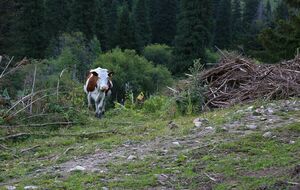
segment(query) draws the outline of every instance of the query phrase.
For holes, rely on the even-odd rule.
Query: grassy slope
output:
[[[57,189],[101,189],[102,187],[128,189],[160,188],[165,187],[176,189],[186,188],[191,189],[254,189],[260,187],[285,189],[289,187],[291,182],[299,182],[299,174],[293,174],[294,168],[300,164],[300,122],[294,122],[271,131],[276,138],[262,138],[263,131],[257,130],[247,135],[241,135],[227,132],[221,128],[224,124],[236,121],[243,120],[244,115],[236,111],[246,108],[238,106],[233,108],[204,113],[200,116],[209,120],[209,126],[213,127],[216,131],[202,135],[203,130],[194,128],[192,122],[196,116],[177,117],[174,121],[179,125],[179,129],[171,129],[166,126],[170,120],[151,114],[146,115],[129,111],[115,116],[109,115],[106,119],[99,121],[92,118],[88,125],[53,129],[38,128],[14,129],[14,132],[30,132],[37,135],[14,141],[0,142],[0,144],[5,145],[8,149],[1,149],[0,158],[0,188],[5,189],[5,185],[9,184],[21,189],[27,185],[36,185],[42,188]],[[76,157],[88,156],[98,151],[106,152],[118,155],[116,151],[125,151],[122,156],[115,156],[102,163],[100,168],[105,168],[105,171],[83,172],[58,172],[51,166],[58,165]],[[159,141],[158,146],[149,143],[146,147],[151,146],[151,151],[147,151],[135,160],[128,160],[127,157],[132,153],[131,149],[142,143]],[[300,111],[286,112],[275,113],[285,120],[291,117],[300,118]],[[41,145],[31,151],[21,153],[23,149],[29,148],[36,145]],[[0,135],[4,135],[8,132],[1,128]],[[180,146],[173,146],[174,141],[180,142]],[[106,133],[88,134],[102,131]],[[263,103],[256,103],[258,107]],[[293,144],[288,141],[293,140]]]

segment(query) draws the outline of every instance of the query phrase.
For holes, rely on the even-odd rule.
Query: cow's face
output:
[[[109,81],[111,78],[113,73],[108,71],[107,69],[98,68],[90,71],[92,72],[92,73],[98,77],[97,85],[101,91],[107,91],[109,88]]]

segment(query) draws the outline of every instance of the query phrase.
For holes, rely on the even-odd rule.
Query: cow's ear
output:
[[[114,72],[110,71],[108,74],[109,77],[112,77],[114,74]]]
[[[94,74],[93,75],[98,77],[98,73],[94,71],[90,73]]]

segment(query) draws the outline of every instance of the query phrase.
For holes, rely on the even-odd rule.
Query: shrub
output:
[[[146,94],[151,94],[158,91],[164,87],[172,82],[172,78],[170,73],[166,67],[160,65],[155,67],[147,60],[143,57],[136,54],[135,50],[127,50],[115,49],[110,52],[100,55],[99,57],[93,65],[94,68],[99,67],[106,68],[110,70],[115,72],[113,79],[114,86],[113,91],[113,97],[117,97],[117,100],[122,100],[125,96],[126,88],[130,88],[134,95],[138,94],[142,91]]]
[[[167,66],[165,67],[170,68],[171,63],[173,58],[172,52],[172,48],[164,44],[151,44],[153,45],[149,45],[144,48],[143,55],[147,60],[151,61],[155,64],[158,65],[156,64]]]

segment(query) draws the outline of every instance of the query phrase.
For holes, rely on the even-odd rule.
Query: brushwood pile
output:
[[[235,104],[252,102],[258,99],[270,100],[281,99],[285,99],[291,97],[300,97],[300,55],[291,60],[282,62],[278,64],[258,64],[253,60],[244,57],[236,56],[224,56],[215,67],[201,72],[196,76],[205,88],[204,97],[205,95],[205,107],[212,108],[222,108],[231,106]]]

